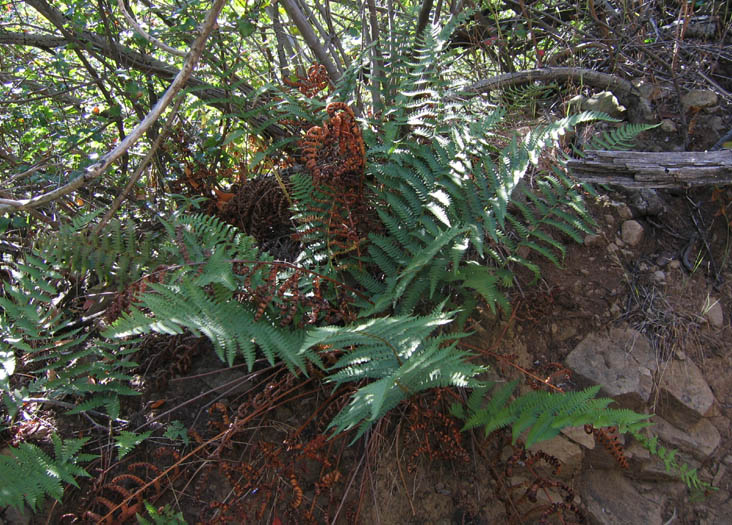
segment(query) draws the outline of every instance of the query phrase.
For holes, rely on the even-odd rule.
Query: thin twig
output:
[[[186,56],[186,52],[171,47],[146,32],[136,21],[125,8],[123,0],[118,0],[118,7],[125,19],[135,30],[139,34],[146,40],[162,50],[174,55],[183,57]]]

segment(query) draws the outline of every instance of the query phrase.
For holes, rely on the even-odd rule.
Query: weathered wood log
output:
[[[615,151],[600,151],[588,150],[583,159],[572,159],[567,162],[567,166],[573,176],[584,182],[600,183],[621,186],[629,188],[686,188],[696,186],[732,184],[732,150],[701,152],[659,152]]]

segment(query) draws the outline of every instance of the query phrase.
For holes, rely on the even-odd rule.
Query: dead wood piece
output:
[[[571,159],[566,164],[573,176],[584,182],[608,184],[631,188],[686,188],[696,186],[732,184],[732,150],[700,152],[660,152],[614,151],[584,151],[585,157],[581,159]]]

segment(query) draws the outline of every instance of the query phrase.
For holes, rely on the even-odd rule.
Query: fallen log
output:
[[[567,166],[573,176],[583,182],[607,184],[631,188],[687,188],[697,186],[732,184],[732,150],[700,152],[648,152],[626,151],[600,151],[590,150],[584,152],[584,158],[568,160]]]

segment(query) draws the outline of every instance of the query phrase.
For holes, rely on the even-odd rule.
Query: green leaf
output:
[[[240,19],[237,23],[237,29],[239,34],[242,38],[246,38],[252,35],[256,29],[258,27],[248,19]]]
[[[186,447],[189,443],[189,438],[187,430],[185,426],[182,422],[178,420],[174,420],[169,423],[163,436],[169,439],[174,440],[181,439]]]
[[[16,363],[14,350],[12,348],[0,349],[0,389],[6,391],[10,389],[9,380],[15,370]]]
[[[141,434],[136,434],[133,432],[125,431],[121,431],[119,435],[115,436],[116,445],[118,448],[118,458],[121,459],[151,435],[152,435],[152,431],[148,431]]]

